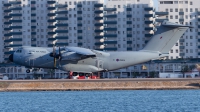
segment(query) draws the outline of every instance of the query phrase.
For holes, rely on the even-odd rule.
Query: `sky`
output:
[[[158,9],[158,0],[152,0],[154,1],[154,5],[156,8],[157,11]]]

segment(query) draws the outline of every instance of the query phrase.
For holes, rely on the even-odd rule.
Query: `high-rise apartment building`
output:
[[[0,53],[0,60],[2,63],[4,59],[8,59],[8,56],[16,50],[16,47],[25,46],[52,47],[53,45],[60,46],[76,46],[99,50],[110,51],[114,51],[139,50],[143,48],[146,43],[154,33],[154,15],[153,0],[106,0],[108,1],[100,0],[32,0],[2,0],[0,6],[0,12],[4,14],[0,18],[2,20],[3,20],[0,24],[2,26],[0,29],[1,33],[2,41],[0,41],[0,51],[4,51]]]
[[[158,21],[162,21],[166,19],[170,21],[182,24],[193,26],[195,28],[188,29],[187,31],[181,38],[173,47],[169,53],[171,55],[167,58],[171,59],[182,58],[198,58],[200,57],[199,53],[200,55],[199,47],[200,49],[199,38],[200,40],[199,31],[199,24],[200,24],[199,20],[200,8],[198,4],[199,4],[199,0],[159,0],[158,10],[159,12],[157,13],[159,16],[157,20]]]

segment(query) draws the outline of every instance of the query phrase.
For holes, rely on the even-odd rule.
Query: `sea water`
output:
[[[120,90],[115,90],[111,91],[48,91],[14,92],[0,92],[0,112],[200,112],[200,90],[132,90],[128,91]]]

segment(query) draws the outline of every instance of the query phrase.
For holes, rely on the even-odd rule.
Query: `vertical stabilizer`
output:
[[[178,40],[183,34],[190,26],[183,25],[175,23],[170,22],[168,21],[164,21],[158,29],[155,34],[147,44],[142,50],[154,51],[158,51],[164,54],[167,53],[168,55],[169,51]]]

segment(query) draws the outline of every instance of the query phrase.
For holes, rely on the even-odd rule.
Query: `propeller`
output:
[[[59,65],[60,65],[62,57],[61,59],[61,51],[59,46],[59,51],[57,55],[55,46],[53,46],[53,51],[54,52],[50,53],[50,56],[54,58],[54,68],[56,68],[56,62],[58,58],[59,60]]]

